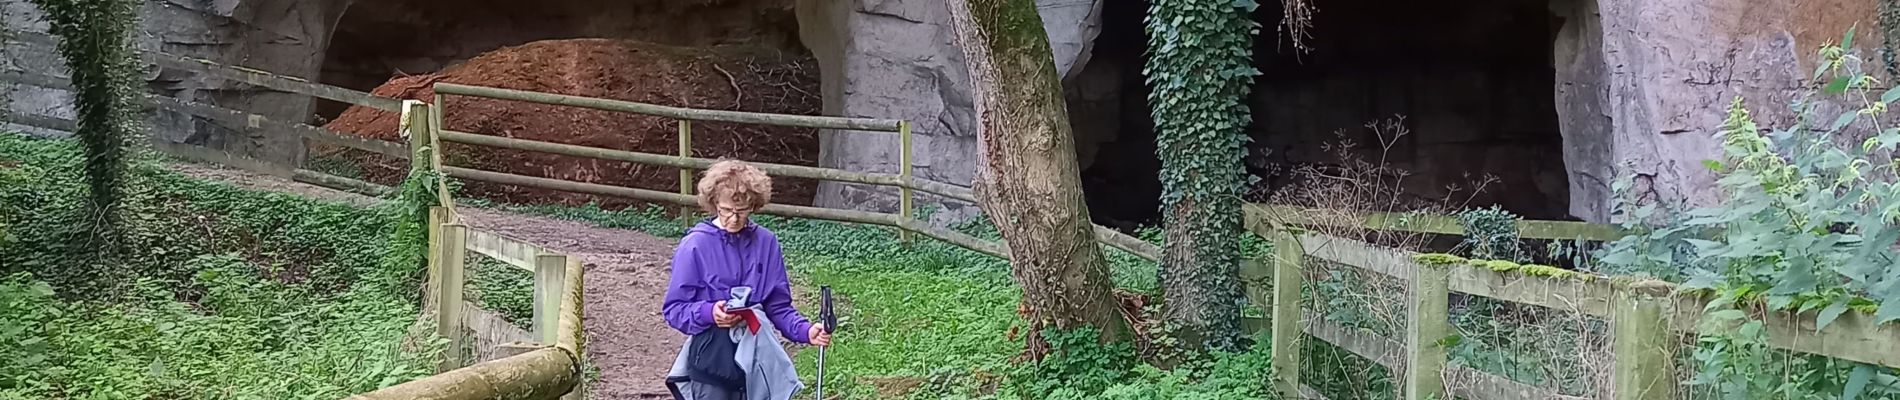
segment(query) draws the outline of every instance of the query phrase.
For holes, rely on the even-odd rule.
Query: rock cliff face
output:
[[[142,4],[140,47],[231,64],[238,64],[291,76],[311,77],[317,73],[331,30],[352,0],[148,0]],[[152,90],[181,98],[259,114],[275,120],[304,121],[310,117],[313,101],[308,96],[278,92],[182,71],[161,70],[153,66],[145,77]],[[252,137],[227,127],[170,113],[159,113],[153,121],[153,135],[170,141],[206,145],[265,160],[299,164],[306,153],[297,138]],[[71,118],[70,94],[61,91],[15,86],[5,96],[13,109]],[[0,59],[0,67],[33,71],[58,71],[63,76],[64,64],[51,49],[9,48]],[[0,4],[6,12],[4,25],[11,29],[45,33],[46,27],[37,8],[22,0],[2,0]]]
[[[1713,136],[1731,99],[1741,96],[1765,127],[1787,126],[1791,119],[1786,106],[1814,70],[1818,45],[1837,40],[1852,26],[1859,25],[1856,46],[1868,63],[1865,69],[1887,80],[1878,55],[1895,45],[1880,40],[1885,29],[1877,24],[1875,0],[1754,1],[1750,2],[1716,1],[1552,0],[1551,12],[1561,20],[1552,62],[1558,78],[1556,96],[1570,184],[1570,212],[1590,221],[1608,221],[1612,201],[1609,183],[1622,174],[1636,174],[1636,193],[1653,201],[1707,205],[1718,201],[1713,175],[1699,162],[1720,156],[1719,144]]]
[[[1808,86],[1816,47],[1857,25],[1861,55],[1886,83],[1889,27],[1880,26],[1876,0],[1781,0],[1744,2],[1709,0],[1551,0],[1541,8],[1507,1],[1466,13],[1379,10],[1405,7],[1373,0],[1337,0],[1314,20],[1321,51],[1372,54],[1386,36],[1425,44],[1462,43],[1421,57],[1328,59],[1277,55],[1273,14],[1263,10],[1262,70],[1286,74],[1257,84],[1253,99],[1256,143],[1293,163],[1314,139],[1389,114],[1409,114],[1418,138],[1403,161],[1426,175],[1489,171],[1513,175],[1514,190],[1536,194],[1495,200],[1593,221],[1610,220],[1610,183],[1620,174],[1636,174],[1638,193],[1654,201],[1708,204],[1719,200],[1700,161],[1720,154],[1712,136],[1730,99],[1741,95],[1769,127],[1789,122],[1785,106],[1795,89]],[[142,47],[366,89],[398,73],[429,73],[496,47],[543,39],[609,37],[691,46],[749,43],[812,53],[821,71],[824,114],[912,120],[914,171],[921,178],[966,185],[979,167],[968,79],[940,0],[676,0],[603,4],[576,0],[536,3],[507,0],[482,0],[465,5],[429,0],[362,2],[348,0],[145,0]],[[1156,186],[1137,170],[1152,169],[1152,150],[1135,145],[1150,140],[1139,79],[1139,4],[1107,5],[1103,0],[1037,0],[1076,123],[1080,158],[1093,172],[1090,204],[1146,210],[1152,202],[1106,198],[1150,198]],[[311,99],[183,72],[152,68],[145,77],[153,90],[289,121],[310,121],[338,110],[318,110]],[[252,136],[209,122],[161,113],[154,121],[155,135],[173,141],[203,144],[280,162],[301,162],[305,151],[297,140]],[[821,131],[820,166],[860,171],[897,172],[898,140],[890,134]],[[892,211],[897,203],[894,190],[828,182],[818,187],[817,205]],[[13,110],[71,118],[70,96],[63,92],[11,85],[0,90]],[[62,72],[63,64],[47,49],[9,49],[0,55],[0,68]],[[36,10],[24,0],[0,0],[7,28],[44,32]],[[937,223],[972,216],[976,208],[923,196],[918,204],[944,206]],[[1549,59],[1491,54],[1444,54],[1493,42]],[[1121,27],[1105,33],[1104,14],[1133,14]],[[1479,102],[1472,89],[1501,101]],[[1457,62],[1492,64],[1477,69]]]
[[[967,186],[979,165],[975,132],[976,123],[966,68],[956,44],[947,9],[940,1],[864,0],[799,0],[796,7],[802,40],[820,62],[825,113],[834,115],[907,119],[913,123],[913,173],[920,178]],[[1093,39],[1099,32],[1100,0],[1037,0],[1049,36],[1059,72],[1070,77],[1088,58]],[[821,165],[856,171],[898,173],[899,142],[895,136],[870,132],[822,131]],[[828,182],[820,185],[817,201],[820,206],[895,211],[899,202],[892,189]],[[979,212],[971,205],[925,198],[919,205],[941,204],[944,209],[932,219],[939,222],[967,217]]]

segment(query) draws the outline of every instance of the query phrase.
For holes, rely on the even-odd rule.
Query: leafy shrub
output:
[[[1031,399],[1110,399],[1114,400],[1159,399],[1252,399],[1271,398],[1267,376],[1271,370],[1269,340],[1256,338],[1253,348],[1240,352],[1216,351],[1186,360],[1182,365],[1166,370],[1138,361],[1126,344],[1098,344],[1088,328],[1068,331],[1047,330],[1043,334],[1058,351],[1043,359],[1020,366],[1004,391],[998,394],[1000,399],[1026,398]]]
[[[1825,327],[1851,308],[1874,312],[1879,323],[1900,319],[1900,264],[1891,248],[1900,238],[1900,174],[1891,158],[1900,141],[1900,128],[1883,126],[1886,108],[1900,97],[1900,87],[1873,96],[1874,78],[1859,71],[1860,58],[1851,52],[1852,29],[1839,45],[1823,46],[1813,80],[1828,83],[1818,92],[1805,93],[1793,104],[1794,124],[1764,132],[1738,97],[1716,135],[1722,144],[1724,157],[1705,164],[1721,176],[1717,183],[1724,201],[1679,213],[1665,206],[1624,201],[1617,207],[1634,235],[1606,245],[1599,257],[1610,272],[1645,274],[1684,281],[1683,289],[1714,292],[1694,358],[1700,370],[1689,383],[1731,398],[1797,398],[1894,396],[1893,387],[1874,384],[1898,381],[1893,370],[1815,356],[1793,354],[1768,347],[1762,321],[1746,318],[1755,307],[1816,313],[1818,327]],[[1627,195],[1632,182],[1626,176],[1612,188]]]
[[[471,267],[473,274],[465,288],[466,299],[486,309],[498,312],[503,319],[518,327],[529,330],[533,325],[533,274],[521,268],[488,257],[470,254],[466,260],[473,261]]]
[[[426,339],[429,327],[417,323],[418,307],[412,296],[420,277],[421,223],[406,205],[370,210],[271,193],[252,192],[178,176],[147,160],[130,170],[142,185],[127,188],[133,197],[120,205],[133,216],[124,237],[134,251],[118,264],[96,265],[75,255],[74,218],[81,218],[84,184],[77,145],[69,140],[33,139],[6,133],[0,139],[0,187],[0,216],[10,232],[0,236],[0,303],[0,368],[0,398],[336,398],[427,375],[442,343]]]

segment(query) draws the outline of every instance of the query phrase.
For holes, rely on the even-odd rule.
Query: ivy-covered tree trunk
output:
[[[1159,278],[1166,306],[1165,319],[1176,326],[1178,336],[1189,346],[1222,349],[1232,349],[1243,334],[1239,325],[1243,293],[1237,277],[1242,194],[1248,179],[1242,163],[1249,115],[1245,100],[1252,77],[1258,74],[1251,64],[1251,46],[1259,26],[1248,16],[1255,6],[1251,1],[1217,0],[1153,0],[1145,25],[1150,37],[1146,81],[1152,88],[1149,98],[1157,131],[1157,153],[1161,162],[1162,198],[1166,247]]]
[[[102,251],[101,256],[116,255],[121,242],[122,226],[126,220],[119,205],[130,187],[128,169],[144,140],[138,126],[137,64],[130,39],[137,22],[138,1],[134,0],[30,0],[45,12],[52,34],[59,37],[58,51],[66,61],[74,89],[78,129],[75,133],[85,150],[90,202],[89,218],[85,219],[97,245],[87,247]]]
[[[1044,328],[1068,329],[1082,327],[1098,328],[1106,341],[1126,338],[1127,325],[1112,290],[1106,259],[1096,242],[1080,188],[1079,167],[1074,150],[1074,141],[1049,44],[1033,0],[952,0],[947,2],[971,77],[978,125],[979,155],[986,165],[978,170],[974,184],[982,209],[992,218],[1010,249],[1013,275],[1023,290],[1023,309],[1034,333]],[[1043,350],[1039,340],[1031,340],[1029,355],[1039,357]]]

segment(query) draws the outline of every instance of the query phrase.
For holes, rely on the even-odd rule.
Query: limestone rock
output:
[[[919,177],[968,187],[980,163],[976,156],[975,118],[966,68],[956,44],[947,9],[938,1],[860,0],[799,0],[797,4],[802,40],[821,62],[826,115],[907,119],[913,123],[913,173]],[[1086,62],[1093,38],[1099,33],[1100,1],[1037,1],[1060,74],[1069,76]],[[821,166],[856,171],[898,173],[899,142],[894,135],[872,132],[822,131]],[[827,207],[895,211],[899,202],[894,189],[829,182],[820,185],[816,204]],[[919,199],[918,206],[941,205],[942,211],[932,218],[933,223],[960,220],[979,213],[972,205],[926,197]]]

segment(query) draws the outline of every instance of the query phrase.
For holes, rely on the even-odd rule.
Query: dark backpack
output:
[[[731,340],[730,330],[741,327],[725,328],[715,326],[689,338],[689,357],[686,368],[687,375],[683,377],[670,377],[666,382],[677,398],[679,394],[676,383],[686,381],[696,382],[731,391],[743,393],[746,385],[745,372],[734,359],[738,344]]]

